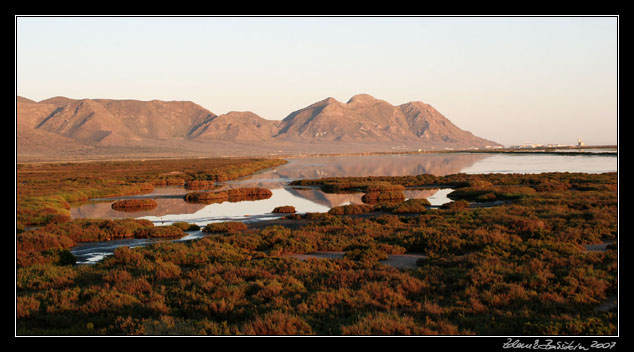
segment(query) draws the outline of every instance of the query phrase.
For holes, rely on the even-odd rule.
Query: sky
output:
[[[353,95],[364,93],[397,105],[413,101],[422,101],[433,106],[460,128],[505,145],[528,143],[545,144],[575,144],[578,137],[588,144],[616,144],[618,120],[618,17],[16,17],[16,94],[37,101],[52,97],[192,101],[217,114],[233,111],[251,111],[266,119],[279,120],[293,112],[330,96],[344,103]]]

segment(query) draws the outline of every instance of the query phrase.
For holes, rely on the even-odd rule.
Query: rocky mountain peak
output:
[[[348,104],[363,105],[376,103],[378,100],[372,96],[368,94],[357,94],[350,98],[346,104]]]

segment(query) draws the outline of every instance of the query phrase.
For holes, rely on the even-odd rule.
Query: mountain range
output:
[[[58,159],[151,156],[192,156],[267,155],[301,153],[364,152],[403,150],[487,147],[499,146],[499,144],[476,136],[459,128],[430,105],[417,101],[396,106],[366,94],[358,94],[345,103],[328,98],[291,113],[281,121],[265,119],[252,112],[230,112],[218,115],[190,101],[144,101],[132,100],[51,98],[37,102],[23,97],[16,97],[16,146],[18,159]]]

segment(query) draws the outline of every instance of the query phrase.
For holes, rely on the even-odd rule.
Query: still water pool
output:
[[[325,212],[335,206],[361,203],[362,193],[350,194],[328,194],[312,188],[295,188],[287,185],[294,180],[311,178],[357,176],[398,176],[428,174],[439,176],[457,173],[531,173],[554,172],[578,172],[597,173],[617,171],[617,156],[583,155],[524,154],[520,155],[460,153],[454,154],[389,155],[290,158],[288,163],[277,168],[264,170],[246,178],[223,183],[224,188],[261,187],[271,189],[272,197],[263,200],[219,203],[206,205],[186,203],[183,198],[187,191],[182,187],[170,187],[156,188],[152,193],[124,198],[151,198],[157,201],[158,206],[152,210],[129,213],[112,210],[111,205],[117,198],[94,200],[71,209],[71,217],[76,218],[137,218],[151,220],[157,227],[183,221],[203,226],[211,222],[230,221],[261,221],[282,216],[271,212],[276,206],[293,205],[298,213],[315,212]],[[115,247],[145,245],[156,241],[131,239],[102,243],[79,244],[72,252],[78,257],[78,263],[92,263],[113,252]],[[452,189],[418,189],[405,191],[406,198],[427,198],[435,207],[450,201],[446,196]],[[191,233],[181,241],[201,237],[202,233]]]

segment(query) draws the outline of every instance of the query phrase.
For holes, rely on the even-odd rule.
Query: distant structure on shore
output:
[[[518,149],[541,148],[573,148],[584,147],[585,143],[582,141],[580,137],[577,138],[577,143],[568,145],[562,144],[530,144],[512,145],[508,147],[511,149]]]
[[[557,144],[523,144],[519,145],[512,145],[508,148],[515,149],[538,148],[556,148],[573,147],[573,145]]]

